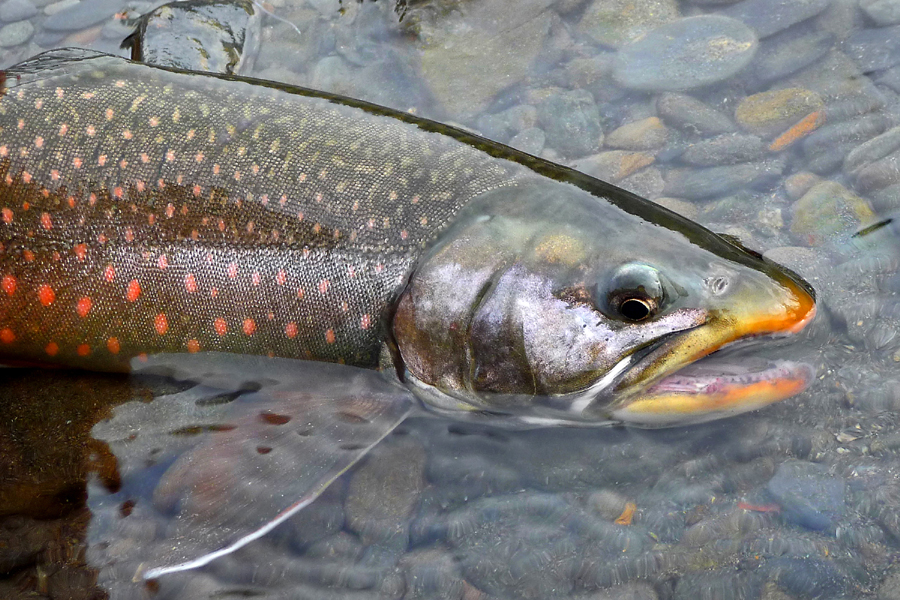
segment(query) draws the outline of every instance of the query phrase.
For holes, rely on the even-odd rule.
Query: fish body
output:
[[[259,385],[244,387],[216,419],[189,429],[206,432],[188,453],[173,457],[151,496],[136,503],[172,521],[155,542],[135,546],[137,575],[146,579],[199,567],[256,539],[306,506],[408,415],[415,396],[435,411],[527,425],[594,425],[623,421],[652,426],[690,423],[750,410],[798,393],[813,376],[809,367],[792,362],[728,364],[703,357],[753,337],[790,335],[801,330],[815,315],[814,291],[797,276],[686,219],[612,185],[453,128],[366,103],[267,82],[158,68],[88,51],[47,52],[0,75],[0,361],[126,372],[159,364],[206,389],[219,387],[217,372],[240,377],[248,354]],[[182,426],[167,426],[166,414],[199,415],[207,407],[188,394],[184,410],[169,410],[177,399],[124,407],[94,433],[116,451],[120,467],[130,472],[156,463]],[[219,502],[257,483],[279,487],[264,503]],[[163,413],[140,426],[127,421],[159,405]],[[312,369],[310,361],[341,363]]]
[[[374,369],[386,347],[402,376],[433,405],[477,411],[496,401],[533,411],[532,396],[546,397],[575,421],[609,420],[611,406],[646,395],[651,385],[720,347],[745,337],[798,331],[816,310],[810,287],[799,278],[691,222],[616,187],[455,129],[358,101],[259,81],[176,72],[93,52],[66,50],[46,53],[8,71],[0,108],[0,356],[7,360],[126,371],[134,357],[208,351],[327,361]]]

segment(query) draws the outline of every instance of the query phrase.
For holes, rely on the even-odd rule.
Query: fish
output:
[[[418,407],[456,419],[483,419],[506,426],[592,426],[625,423],[647,427],[691,424],[752,410],[798,394],[814,376],[810,366],[798,361],[728,360],[729,352],[800,333],[816,314],[815,292],[804,279],[743,246],[621,188],[451,126],[353,99],[261,80],[151,66],[92,51],[68,49],[49,51],[3,72],[0,100],[0,362],[110,371],[145,371],[159,366],[201,382],[206,358],[233,372],[236,357],[253,357],[260,370],[271,364],[279,372],[268,396],[254,388],[206,442],[171,466],[157,488],[180,522],[166,555],[147,558],[139,576],[150,579],[200,566],[249,543],[304,507]],[[290,472],[277,475],[289,488],[264,515],[186,508],[217,484],[201,474],[203,461],[228,454],[249,435],[297,450]],[[347,381],[335,394],[312,384],[301,391],[283,381],[318,361],[334,381]],[[269,453],[259,451],[240,475],[260,473]],[[309,430],[286,441],[272,429],[300,424]],[[308,431],[321,432],[335,442],[328,451]],[[385,384],[356,385],[374,372]]]

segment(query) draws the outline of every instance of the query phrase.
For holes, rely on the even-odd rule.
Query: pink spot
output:
[[[276,283],[279,285],[283,285],[286,281],[286,274],[284,270],[279,270],[276,275]]]
[[[159,121],[158,117],[153,117],[149,118],[148,122],[151,127],[155,127],[159,125]]]
[[[364,314],[361,319],[360,323],[360,327],[364,330],[368,330],[370,328],[371,324],[371,318],[369,314]]]
[[[95,193],[91,193],[89,196],[89,203],[92,207],[93,206],[95,205],[97,201],[97,197]]]
[[[11,295],[15,293],[17,286],[17,281],[15,277],[10,275],[5,275],[0,282],[0,286],[7,295]]]
[[[96,128],[92,125],[88,125],[85,130],[87,135],[91,137],[95,136],[96,132]]]
[[[27,250],[23,250],[23,257],[26,262],[33,262],[35,258],[34,254],[31,250],[25,249]]]
[[[118,80],[115,82],[115,86],[119,88],[123,88],[126,86],[126,82],[123,80]]]
[[[106,266],[104,273],[104,279],[108,282],[113,282],[115,278],[115,270],[112,264]]]
[[[49,213],[45,212],[41,214],[40,222],[41,220],[41,226],[46,230],[52,229],[52,221],[51,217]]]
[[[246,318],[243,322],[242,328],[244,333],[248,336],[250,336],[254,334],[256,330],[256,325],[254,319]]]
[[[251,282],[253,286],[258,286],[260,282],[260,276],[259,272],[254,272],[251,277]]]
[[[87,248],[86,244],[80,243],[73,246],[73,251],[78,261],[83,262],[86,256]]]
[[[155,316],[154,321],[154,329],[158,335],[163,335],[167,333],[168,329],[168,325],[167,318],[165,313],[160,313]]]
[[[57,87],[55,91],[56,97],[61,100],[64,96],[64,91],[61,87]]]
[[[336,338],[335,337],[335,333],[332,329],[328,329],[327,331],[326,329],[326,343],[331,344],[335,343]]]
[[[170,150],[165,155],[167,162],[173,162],[175,159],[175,155],[174,151]]]
[[[165,270],[168,266],[168,262],[167,258],[165,254],[161,254],[158,259],[158,264],[159,268]]]
[[[113,194],[116,198],[121,199],[124,197],[124,191],[122,187],[116,186],[113,191]]]
[[[188,273],[185,277],[185,288],[188,293],[195,293],[197,290],[197,283],[194,274]]]
[[[70,208],[74,208],[76,204],[76,200],[75,200],[74,196],[70,196],[67,198],[67,202]]]
[[[42,108],[43,104],[43,99],[40,99],[40,98],[36,100],[34,104],[34,107],[39,110]]]
[[[23,170],[22,174],[22,178],[25,183],[30,183],[32,179],[32,175],[28,172]]]
[[[287,200],[286,195],[282,195],[279,200],[279,204],[282,206],[284,206],[285,205]]]
[[[122,169],[125,169],[128,165],[128,161],[125,159],[121,159],[119,163],[119,167]]]
[[[402,240],[406,240],[408,237],[408,231],[406,230],[401,230],[400,232],[400,236]]]
[[[214,164],[213,167],[213,172],[216,176],[217,175],[220,173],[220,167],[218,164]]]
[[[192,189],[194,197],[198,197],[202,194],[202,189],[200,185],[195,184]]]
[[[218,290],[216,287],[212,287],[210,291],[210,297],[214,299],[218,297]]]
[[[140,153],[140,158],[141,162],[145,164],[149,162],[150,159],[148,154],[144,152]]]
[[[298,333],[298,327],[296,323],[292,321],[286,324],[285,329],[285,334],[289,339],[293,339]]]
[[[174,206],[171,202],[166,206],[165,213],[167,218],[171,218],[174,216],[175,210]]]
[[[125,236],[125,240],[130,243],[131,242],[133,242],[134,238],[134,233],[132,227],[127,227],[129,228],[126,228],[124,236]]]
[[[197,353],[200,349],[200,344],[198,340],[194,339],[189,339],[186,344],[186,347],[189,353]]]
[[[122,137],[127,140],[129,140],[133,138],[133,133],[129,130],[124,130],[122,133]]]
[[[2,145],[1,147],[0,145],[0,157],[7,157],[8,155],[8,148],[6,145]]]
[[[38,289],[38,298],[41,304],[46,307],[51,305],[55,300],[55,291],[48,284],[42,284]]]
[[[0,216],[2,216],[2,220],[6,223],[11,223],[13,220],[13,213],[11,209],[7,208],[3,208],[0,212]]]
[[[240,171],[235,171],[234,175],[234,179],[237,181],[240,181],[241,177],[241,175]]]
[[[77,169],[82,168],[80,167],[84,164],[83,163],[82,159],[78,157],[74,157],[73,160],[73,166]]]
[[[58,135],[62,137],[66,135],[69,129],[68,125],[64,123],[60,126],[59,130]]]
[[[135,302],[139,297],[141,293],[141,288],[138,280],[134,279],[129,282],[126,289],[126,300],[129,302]]]
[[[151,225],[151,226],[155,224],[156,220],[156,218],[155,214],[151,213],[148,216],[148,224]]]
[[[303,288],[298,288],[297,291],[297,298],[302,300],[304,298],[305,294]]]
[[[146,184],[143,180],[138,180],[135,182],[135,186],[138,192],[144,192],[146,188]]]
[[[107,120],[112,120],[114,117],[114,112],[111,108],[107,108],[105,112],[105,116]]]
[[[76,304],[76,312],[80,317],[85,318],[91,310],[92,306],[92,300],[88,297],[81,297]]]
[[[238,269],[237,263],[233,262],[228,265],[227,270],[227,274],[229,278],[233,279],[237,277]]]
[[[330,281],[326,279],[319,282],[318,286],[318,290],[320,294],[324,294],[328,292],[330,285]]]
[[[50,173],[51,173],[51,178],[53,181],[57,181],[60,179],[60,175],[58,170],[54,169],[52,169]]]
[[[41,148],[43,145],[44,139],[39,136],[34,139],[34,144],[36,148]]]
[[[99,166],[105,166],[105,165],[107,161],[107,155],[101,155],[99,156],[98,157],[98,161],[97,161]]]

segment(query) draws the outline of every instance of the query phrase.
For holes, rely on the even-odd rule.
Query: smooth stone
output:
[[[845,46],[846,53],[855,61],[859,68],[866,72],[886,69],[900,63],[900,25],[888,27],[863,29],[855,32],[848,39]]]
[[[606,52],[590,57],[576,57],[564,64],[561,68],[553,70],[550,75],[555,84],[568,89],[591,89],[595,86],[605,84],[606,80],[612,73],[613,68],[614,54],[610,52]]]
[[[888,214],[900,210],[900,183],[897,183],[881,189],[874,192],[870,192],[871,204],[874,211],[878,214]]]
[[[52,15],[43,22],[43,28],[52,31],[75,31],[87,28],[100,23],[109,18],[121,8],[121,0],[83,0],[76,4]]]
[[[543,149],[546,140],[546,136],[541,128],[533,127],[521,131],[508,141],[508,145],[514,148],[532,155],[538,155]]]
[[[608,133],[605,138],[604,146],[615,149],[637,151],[658,149],[665,145],[668,138],[668,130],[658,117],[651,117],[638,121],[628,123]]]
[[[531,64],[541,53],[552,22],[552,15],[548,12],[540,12],[531,19],[517,26],[496,31],[477,27],[443,28],[431,36],[421,38],[421,73],[431,92],[452,118],[460,118],[483,111],[498,92],[518,83],[530,73]]]
[[[700,215],[700,208],[695,204],[678,198],[668,197],[658,197],[653,200],[657,204],[689,219],[696,220]]]
[[[651,167],[639,171],[619,181],[617,184],[624,189],[645,198],[652,200],[662,195],[665,188],[665,180],[659,168]]]
[[[826,124],[808,135],[802,142],[804,153],[812,154],[834,148],[839,145],[850,144],[854,147],[868,141],[884,132],[892,123],[890,117],[879,112],[867,114],[845,121]],[[849,153],[853,147],[846,149],[845,154]]]
[[[789,88],[758,93],[747,97],[741,101],[735,111],[735,118],[739,125],[749,132],[762,137],[773,137],[783,132],[802,118],[822,108],[824,103],[819,95],[809,90],[797,88]]]
[[[855,174],[855,180],[857,189],[864,193],[869,193],[900,183],[900,149],[887,156],[863,167],[857,170]]]
[[[45,5],[42,12],[49,17],[78,4],[80,0],[60,0],[60,1]]]
[[[18,46],[28,41],[34,33],[34,26],[28,21],[19,21],[3,26],[0,30],[0,47],[6,48]]]
[[[875,216],[867,202],[837,182],[825,180],[815,185],[792,205],[793,218],[790,227],[791,233],[799,240],[810,246],[819,246],[835,238],[842,238],[850,235],[858,229],[861,224],[873,222]]]
[[[695,169],[674,169],[667,174],[664,191],[666,195],[699,200],[733,193],[742,187],[756,185],[769,181],[783,172],[785,165],[784,161],[776,159],[757,162]]]
[[[755,31],[760,38],[764,38],[814,16],[825,10],[832,0],[745,0],[739,3],[723,9],[719,14],[737,19]]]
[[[677,3],[672,0],[594,0],[584,13],[576,28],[578,32],[601,44],[617,48],[629,42],[661,25],[671,22],[680,17]]]
[[[746,66],[753,58],[757,45],[757,39],[753,32],[738,20],[715,15],[704,15],[682,19],[662,26],[620,49],[615,64],[614,77],[623,87],[645,91],[683,91],[727,80]]]
[[[862,168],[883,158],[899,149],[900,149],[900,127],[894,127],[860,145],[848,154],[844,163],[844,171],[850,175]]]
[[[751,84],[754,89],[766,89],[771,84],[803,69],[825,56],[834,45],[836,37],[833,33],[815,31],[799,36],[792,30],[778,34],[762,41],[752,63],[748,68],[748,78],[753,80]]]
[[[534,106],[526,104],[519,104],[501,112],[481,116],[476,123],[478,129],[485,137],[504,142],[523,130],[535,127],[537,123],[537,110]]]
[[[830,474],[823,465],[802,461],[790,460],[780,465],[775,474],[766,485],[766,490],[783,508],[785,518],[803,527],[818,531],[830,529],[845,510],[845,482],[840,478]]]
[[[690,145],[679,157],[681,161],[690,165],[705,167],[754,161],[762,158],[766,153],[766,146],[758,136],[743,134],[726,134],[720,136],[700,141]]]
[[[0,5],[0,22],[11,23],[30,18],[38,13],[37,7],[29,0],[8,0]]]
[[[631,152],[620,150],[613,150],[585,157],[574,162],[572,166],[577,170],[602,180],[615,183],[629,176],[654,162],[654,157],[650,154],[638,152]]]
[[[579,156],[595,152],[603,142],[603,134],[600,122],[599,111],[590,93],[583,90],[557,92],[546,98],[538,107],[538,119],[546,135],[546,145],[554,149],[564,156]]]
[[[704,135],[713,135],[731,132],[735,131],[735,126],[729,117],[691,96],[677,93],[664,93],[659,96],[656,105],[659,116],[669,125],[686,133]]]
[[[866,14],[871,19],[880,26],[892,25],[900,23],[900,0],[860,0],[859,6]]]
[[[802,171],[786,178],[784,184],[785,190],[789,198],[793,200],[797,200],[810,190],[812,187],[821,181],[821,177],[813,173],[806,171]]]

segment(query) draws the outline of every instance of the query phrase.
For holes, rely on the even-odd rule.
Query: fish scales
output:
[[[125,370],[130,358],[145,353],[209,350],[333,361],[363,366],[375,366],[390,306],[419,256],[469,199],[487,190],[515,184],[527,169],[513,162],[495,159],[456,139],[328,99],[218,78],[194,78],[123,61],[93,59],[90,67],[42,71],[40,78],[11,80],[0,102],[0,352],[21,360]]]

